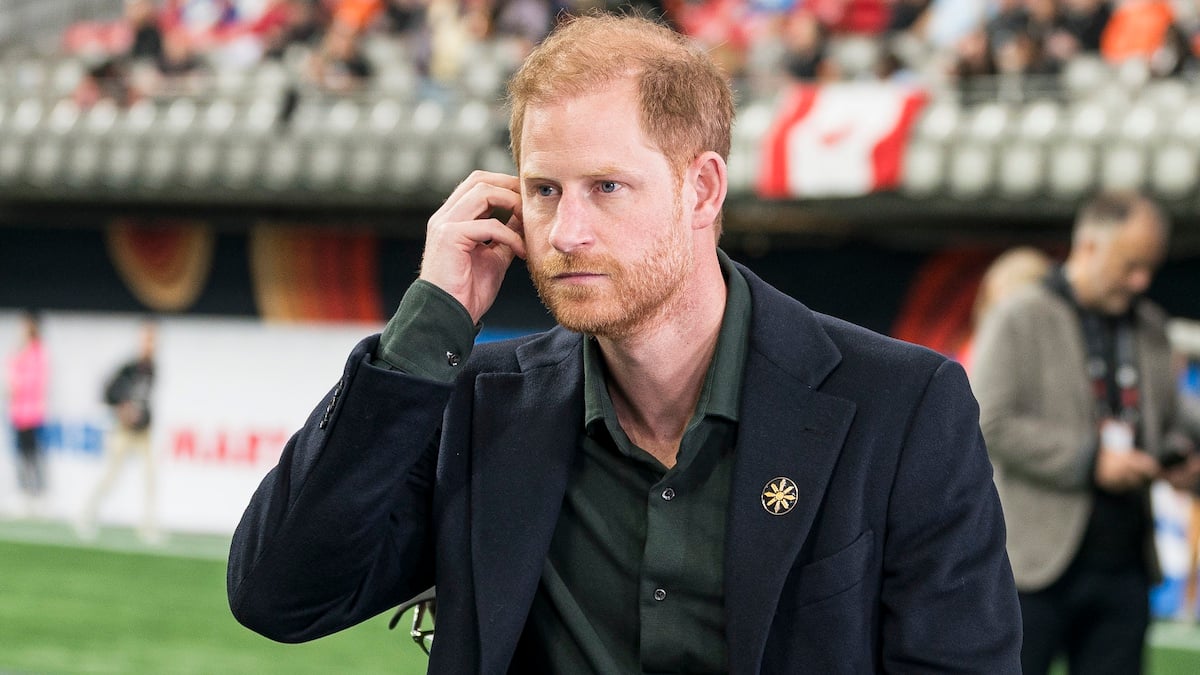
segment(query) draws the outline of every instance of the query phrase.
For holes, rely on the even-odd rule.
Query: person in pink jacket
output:
[[[29,513],[35,513],[45,488],[45,478],[41,463],[40,431],[45,421],[48,381],[48,363],[40,335],[40,325],[36,316],[30,311],[22,316],[23,334],[21,345],[8,361],[7,370],[8,389],[10,394],[9,409],[11,423],[15,431],[19,459],[18,468],[18,484],[27,499]]]

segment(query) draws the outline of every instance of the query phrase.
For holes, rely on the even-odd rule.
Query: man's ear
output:
[[[693,228],[698,229],[710,226],[719,218],[728,190],[727,168],[724,159],[716,152],[706,151],[693,160],[689,172],[696,198],[692,214]]]

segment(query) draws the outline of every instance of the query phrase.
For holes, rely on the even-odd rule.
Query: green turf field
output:
[[[388,631],[386,614],[330,637],[300,645],[281,645],[261,637],[238,625],[228,609],[225,591],[225,557],[228,539],[173,536],[162,548],[147,549],[129,531],[104,529],[94,546],[80,547],[64,526],[33,526],[7,522],[0,529],[0,599],[0,673],[198,673],[423,673],[426,656],[407,638],[407,630]]]
[[[386,614],[330,637],[302,645],[279,645],[250,632],[234,621],[226,603],[224,578],[227,538],[174,535],[162,547],[150,548],[140,543],[128,530],[104,529],[96,542],[83,547],[63,524],[5,522],[0,523],[0,673],[206,673],[391,673],[408,674],[423,673],[426,657],[407,637],[407,630],[388,631]],[[1153,627],[1148,665],[1150,675],[1194,675],[1200,672],[1200,627],[1164,622]]]

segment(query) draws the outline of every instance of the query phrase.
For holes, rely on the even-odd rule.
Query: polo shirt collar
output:
[[[714,354],[707,371],[695,413],[688,427],[689,429],[706,416],[718,417],[734,422],[738,421],[745,362],[748,346],[751,311],[751,297],[747,282],[724,251],[717,249],[719,264],[726,282],[726,304]],[[584,424],[587,429],[611,416],[611,421],[616,424],[615,413],[606,385],[606,371],[598,342],[591,336],[585,336],[583,344],[584,396]]]

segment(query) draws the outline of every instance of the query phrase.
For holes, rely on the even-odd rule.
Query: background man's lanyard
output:
[[[1047,276],[1046,285],[1067,300],[1076,310],[1079,315],[1087,352],[1087,366],[1098,418],[1115,418],[1129,424],[1136,434],[1140,427],[1140,375],[1137,367],[1132,310],[1114,320],[1112,354],[1108,352],[1104,317],[1081,307],[1075,299],[1062,268],[1058,267]],[[1117,398],[1111,398],[1110,387],[1114,383],[1117,389]],[[1115,373],[1110,373],[1110,365],[1115,361]]]

